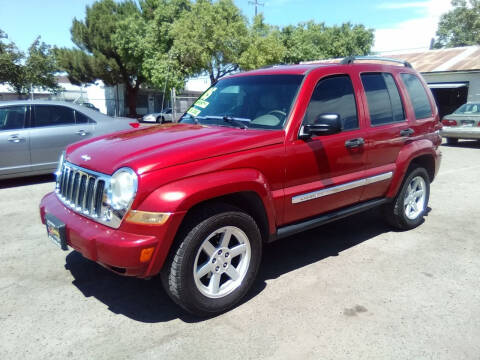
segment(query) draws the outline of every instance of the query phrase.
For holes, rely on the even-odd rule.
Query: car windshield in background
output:
[[[182,117],[180,123],[197,123],[246,128],[269,129],[279,129],[283,127],[304,75],[254,75],[235,77],[221,80],[205,92]]]
[[[455,110],[454,114],[471,114],[480,115],[480,103],[466,103],[468,104],[464,104],[456,110]]]

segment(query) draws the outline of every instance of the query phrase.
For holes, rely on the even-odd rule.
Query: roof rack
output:
[[[372,60],[387,61],[391,62],[400,63],[404,65],[406,67],[412,68],[412,66],[409,62],[402,60],[392,58],[373,56],[347,56],[339,63],[344,65],[346,64],[350,64],[354,63],[355,60]]]

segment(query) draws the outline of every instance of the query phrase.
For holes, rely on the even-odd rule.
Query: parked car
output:
[[[162,111],[157,113],[151,113],[144,116],[143,115],[142,121],[145,122],[149,122],[164,123],[171,122],[173,121],[172,114],[172,109],[170,108],[166,108]]]
[[[80,105],[96,111],[101,111],[91,103],[87,102],[83,102],[83,103],[78,104]]]
[[[136,120],[121,118],[113,118],[79,105],[65,102],[39,101],[12,101],[0,103],[0,179],[42,174],[53,173],[57,166],[59,156],[68,144],[88,138],[134,127],[139,125]]]
[[[375,63],[356,63],[357,58],[348,58],[340,64],[320,64],[279,66],[238,74],[219,80],[196,101],[178,123],[140,129],[101,137],[69,146],[61,159],[55,191],[46,195],[40,203],[40,213],[50,238],[65,251],[69,247],[118,274],[147,278],[159,274],[167,292],[176,303],[193,314],[207,316],[226,311],[239,302],[252,286],[261,262],[262,245],[380,205],[389,223],[402,230],[412,229],[423,222],[430,194],[430,184],[434,179],[440,165],[441,124],[432,94],[419,74],[406,63],[398,66]]]
[[[451,114],[444,116],[442,121],[443,127],[442,132],[442,136],[445,137],[448,144],[457,144],[459,139],[473,139],[480,140],[480,102],[469,102],[462,105]]]

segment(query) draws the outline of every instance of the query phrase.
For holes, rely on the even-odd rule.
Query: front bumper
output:
[[[66,235],[67,245],[79,252],[85,257],[113,271],[126,276],[147,277],[152,276],[159,272],[164,262],[173,241],[174,235],[183,217],[183,213],[172,214],[166,223],[161,226],[138,225],[128,224],[126,231],[122,226],[118,229],[113,229],[78,214],[63,205],[53,192],[46,195],[42,200],[40,206],[41,221],[45,224],[45,213],[51,214],[66,224]],[[142,250],[151,247],[155,248],[151,259],[147,262],[140,262],[140,254]]]
[[[442,137],[446,137],[462,139],[480,139],[480,127],[452,127],[444,126],[441,132]]]

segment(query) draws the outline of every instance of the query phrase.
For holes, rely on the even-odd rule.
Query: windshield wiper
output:
[[[222,119],[223,121],[234,125],[242,129],[247,129],[248,127],[244,122],[237,120],[234,118],[230,116],[223,116]]]

